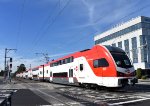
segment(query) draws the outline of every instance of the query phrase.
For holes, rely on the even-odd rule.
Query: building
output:
[[[139,68],[146,69],[150,69],[150,18],[148,17],[143,16],[139,16],[139,17],[134,18],[124,23],[119,24],[114,27],[113,28],[106,31],[100,34],[95,36],[94,38],[95,44],[110,45],[114,46],[119,47],[126,51],[126,52],[132,61],[135,68],[135,69]]]

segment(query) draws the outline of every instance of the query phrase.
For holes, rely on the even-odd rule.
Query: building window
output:
[[[128,40],[124,40],[124,43],[125,51],[130,58],[130,54],[129,45],[129,40],[127,39]]]
[[[138,52],[137,43],[137,39],[138,38],[134,37],[132,39],[132,51],[133,63],[137,63],[138,61]]]
[[[111,39],[113,39],[117,37],[121,36],[130,32],[134,31],[138,29],[143,28],[146,26],[147,26],[149,25],[144,25],[147,23],[140,23],[142,22],[138,23],[127,28],[121,30],[117,32],[111,34],[102,38],[95,41],[95,44],[99,44],[103,42],[107,41]],[[148,27],[146,27],[146,28],[147,28]]]
[[[147,49],[146,40],[146,36],[144,35],[140,35],[140,43],[141,57],[141,62],[147,62]]]
[[[116,47],[116,44],[114,43],[111,45],[114,47]]]
[[[122,48],[122,42],[118,42],[118,47],[121,48]]]

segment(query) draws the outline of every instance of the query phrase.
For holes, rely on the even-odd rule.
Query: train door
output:
[[[52,82],[52,71],[50,71],[50,82]]]
[[[74,82],[73,77],[73,69],[69,69],[69,83],[73,83]]]
[[[85,73],[84,60],[82,58],[78,60],[78,76],[81,82],[84,82],[85,78]]]

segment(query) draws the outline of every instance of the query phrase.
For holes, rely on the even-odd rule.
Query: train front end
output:
[[[114,64],[116,68],[116,76],[118,80],[118,86],[125,87],[123,86],[129,85],[133,85],[138,82],[138,81],[135,76],[136,76],[136,72],[133,66],[131,61],[125,52],[121,49],[117,47],[107,46],[105,46],[108,50],[109,51],[111,56],[112,56]]]

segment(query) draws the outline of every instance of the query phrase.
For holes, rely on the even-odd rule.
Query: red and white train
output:
[[[108,46],[96,45],[93,48],[77,52],[63,57],[53,61],[51,61],[47,64],[42,65],[29,70],[28,72],[30,76],[31,79],[38,80],[45,80],[56,83],[67,84],[72,84],[79,85],[87,87],[94,87],[98,86],[113,87],[122,87],[128,84],[133,84],[137,83],[137,81],[135,77],[135,71],[133,66],[130,60],[126,54],[123,50],[117,47]]]

